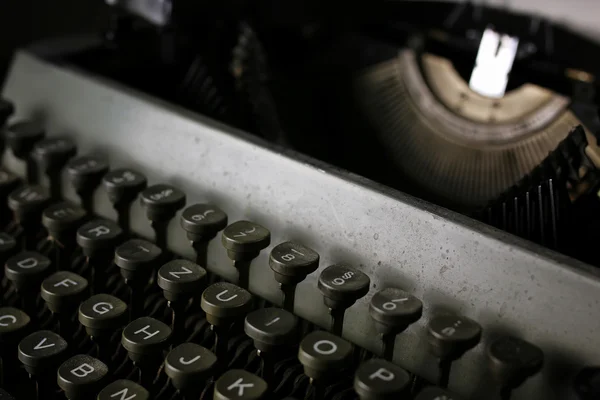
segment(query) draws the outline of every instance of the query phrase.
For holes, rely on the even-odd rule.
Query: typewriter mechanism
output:
[[[600,258],[595,246],[600,213],[600,122],[597,97],[600,41],[539,15],[469,2],[397,1],[365,5],[315,1],[229,0],[223,2],[107,0],[112,24],[96,36],[52,38],[17,52],[0,100],[3,153],[0,174],[0,368],[0,399],[205,400],[263,399],[366,400],[550,399],[587,400],[600,398],[600,318]]]

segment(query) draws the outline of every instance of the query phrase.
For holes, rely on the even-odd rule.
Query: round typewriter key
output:
[[[24,312],[19,309],[11,307],[2,307],[0,310],[0,341],[10,340],[13,337],[21,334],[30,322],[30,317]]]
[[[170,379],[174,387],[187,397],[194,398],[199,397],[204,385],[203,383],[214,373],[214,369],[218,358],[209,350],[199,345],[192,343],[183,343],[170,351],[165,360],[165,372]]]
[[[147,184],[147,179],[143,174],[131,169],[123,168],[125,169],[119,169],[108,172],[103,178],[103,184],[107,192],[109,198],[112,203],[115,204],[122,202],[130,203],[137,197],[140,192],[146,188]]]
[[[600,396],[600,367],[584,367],[575,377],[573,384],[574,389],[578,396],[578,400],[597,400]]]
[[[324,380],[337,377],[352,363],[352,345],[339,337],[328,332],[320,331],[314,331],[305,336],[301,342],[298,354],[298,358],[304,369],[304,374],[309,377],[311,382],[314,386],[315,394],[315,398],[324,398]]]
[[[67,173],[71,183],[81,200],[83,208],[90,214],[93,212],[93,195],[95,191],[100,184],[104,175],[108,172],[109,168],[108,163],[103,158],[92,155],[78,157],[70,160],[66,167]]]
[[[106,174],[103,179],[103,185],[112,204],[118,214],[118,218],[119,224],[124,231],[129,231],[129,215],[131,204],[137,197],[140,192],[146,188],[147,184],[147,178],[137,171],[130,169],[117,169]]]
[[[46,302],[50,310],[55,313],[69,312],[78,307],[88,287],[88,281],[79,275],[68,271],[60,271],[51,275],[42,282],[41,289],[41,296]]]
[[[159,287],[163,290],[163,294],[172,310],[172,328],[174,335],[173,342],[178,343],[183,340],[185,317],[185,309],[193,295],[201,291],[206,275],[206,271],[198,265],[188,260],[174,260],[165,264],[159,269],[157,282]]]
[[[489,362],[490,370],[502,393],[503,398],[510,398],[510,391],[519,386],[529,377],[539,372],[543,365],[544,356],[542,351],[537,347],[523,340],[513,337],[506,336],[495,340],[489,345],[487,353]]]
[[[182,228],[186,231],[188,239],[191,241],[196,253],[196,264],[203,266],[207,266],[206,260],[208,244],[217,234],[227,226],[228,220],[227,215],[219,208],[211,204],[196,204],[186,208],[182,213],[180,221]]]
[[[47,330],[42,330],[31,334],[21,340],[18,346],[18,357],[29,374],[36,375],[48,373],[48,369],[56,368],[59,365],[67,347],[67,343],[62,337],[55,333]]]
[[[79,322],[85,327],[88,334],[94,338],[104,336],[104,334],[111,334],[114,330],[122,327],[126,321],[127,317],[127,305],[119,299],[111,295],[105,294],[97,294],[84,301],[79,307],[78,316]]]
[[[87,256],[92,256],[97,252],[106,250],[110,250],[115,247],[121,238],[123,232],[119,226],[110,220],[100,219],[96,219],[81,226],[77,232],[77,242]]]
[[[201,288],[202,283],[206,276],[206,270],[195,263],[185,260],[174,260],[167,263],[160,268],[158,272],[158,285],[163,291],[165,298],[169,301],[187,300],[196,292]]]
[[[38,287],[38,286],[50,271],[51,261],[45,256],[37,252],[26,251],[17,254],[6,261],[5,268],[5,275],[8,280],[12,281],[16,288],[20,291]]]
[[[123,331],[121,343],[128,352],[130,357],[135,363],[145,359],[158,358],[162,357],[162,351],[167,348],[171,334],[171,329],[162,322],[150,317],[143,317],[135,320],[128,324]]]
[[[6,262],[17,250],[17,245],[16,240],[12,236],[7,234],[3,232],[0,232],[0,264],[4,266]],[[4,276],[4,268],[0,268],[0,282]],[[2,297],[0,294],[0,303]]]
[[[114,262],[120,269],[120,272],[130,289],[130,304],[131,320],[139,316],[143,310],[143,304],[144,300],[143,291],[154,271],[161,259],[162,251],[159,247],[152,243],[141,239],[131,239],[117,247],[115,251]]]
[[[5,129],[4,136],[7,144],[15,156],[20,159],[26,159],[29,155],[36,143],[45,137],[45,131],[42,125],[36,122],[28,121],[21,121],[14,124],[10,125]]]
[[[86,355],[77,355],[67,360],[59,367],[57,375],[57,382],[59,386],[65,393],[66,397],[70,400],[88,400],[94,398],[96,394],[101,387],[109,371],[107,366],[99,360],[93,357]]]
[[[372,359],[361,364],[355,374],[354,383],[354,389],[362,400],[389,400],[396,399],[409,394],[411,380],[409,375],[406,371],[390,362],[379,359]]]
[[[60,137],[54,137],[41,140],[34,146],[32,154],[33,158],[37,161],[39,165],[45,172],[49,179],[51,195],[52,199],[58,199],[62,197],[62,180],[61,173],[62,169],[71,157],[75,156],[77,151],[75,143],[68,138]]]
[[[169,221],[175,216],[176,212],[183,208],[186,202],[186,198],[185,193],[170,185],[164,184],[158,184],[146,188],[141,194],[141,205],[145,208],[147,217],[152,222],[152,226],[155,232],[155,240],[158,246],[162,248],[166,248],[168,243],[167,232]]]
[[[18,221],[23,222],[27,222],[31,220],[37,220],[47,205],[50,201],[50,196],[47,194],[46,190],[39,186],[25,185],[11,192],[8,198],[8,206],[13,212]]]
[[[466,317],[454,315],[439,315],[430,320],[427,328],[428,332],[428,340],[430,352],[440,359],[440,374],[438,386],[447,387],[450,373],[451,362],[461,357],[467,351],[478,344],[481,336],[481,326],[474,321]]]
[[[460,400],[463,398],[460,398],[454,394],[448,391],[441,388],[435,387],[427,387],[420,392],[416,397],[415,400]]]
[[[210,323],[215,334],[215,343],[214,347],[217,357],[221,358],[227,353],[227,347],[229,328],[235,320],[242,317],[253,309],[252,294],[236,285],[224,282],[220,282],[209,286],[202,294],[201,307],[206,314],[206,319]]]
[[[100,219],[96,219],[85,224],[78,229],[76,238],[77,242],[83,251],[84,255],[88,257],[87,261],[91,268],[91,285],[93,294],[102,291],[107,278],[106,271],[113,261],[115,248],[123,236],[123,232],[119,225],[109,220]]]
[[[280,287],[283,293],[283,308],[291,312],[294,312],[294,301],[296,285],[302,281],[310,274],[317,270],[320,258],[318,253],[311,249],[298,243],[290,242],[284,242],[274,247],[271,252],[269,258],[269,264],[274,273],[276,281],[280,283]]]
[[[207,320],[213,325],[229,325],[234,319],[242,317],[252,310],[252,295],[247,291],[235,285],[225,282],[219,282],[208,287],[202,294],[201,306],[207,315]]]
[[[297,335],[297,320],[295,316],[289,312],[285,310],[277,308],[263,308],[252,312],[246,316],[244,328],[246,335],[253,339],[255,348],[257,349],[262,361],[262,377],[269,382],[272,380],[274,372],[274,365],[279,354],[282,348],[290,347],[295,344]]]
[[[246,334],[254,340],[255,347],[262,352],[268,352],[273,350],[279,346],[292,346],[297,335],[297,320],[295,316],[289,312],[285,310],[277,308],[263,308],[252,312],[246,316],[244,329]]]
[[[50,235],[60,238],[62,233],[73,233],[83,221],[87,213],[80,207],[64,201],[52,205],[44,209],[42,216],[42,224],[48,231]]]
[[[182,227],[187,233],[189,241],[202,241],[209,240],[215,237],[219,231],[223,230],[227,225],[228,219],[227,215],[219,208],[211,204],[195,204],[186,208],[182,213],[180,222]]]
[[[269,246],[270,242],[270,231],[262,226],[253,222],[247,221],[238,221],[227,226],[223,232],[222,237],[222,243],[227,251],[228,256],[233,262],[234,267],[238,270],[239,277],[238,280],[238,285],[245,289],[248,289],[249,279],[249,271],[252,260],[258,256],[261,250]]]
[[[150,400],[150,394],[145,388],[136,383],[129,380],[118,380],[103,388],[98,395],[97,400]]]
[[[60,137],[53,137],[51,138],[44,139],[36,143],[33,149],[33,156],[41,165],[46,170],[58,170],[62,169],[69,159],[75,155],[77,150],[74,142],[68,138]]]
[[[359,299],[366,295],[369,291],[370,281],[369,277],[360,271],[346,265],[339,264],[328,267],[321,272],[318,281],[318,287],[323,295],[325,305],[329,307],[332,318],[332,332],[337,335],[341,335],[343,328],[343,322],[345,310],[351,306]]]
[[[175,215],[177,211],[181,209],[185,206],[186,198],[185,193],[170,185],[164,184],[158,184],[146,188],[141,194],[141,202],[146,210],[148,219],[152,221],[159,220],[170,220]]]
[[[154,244],[148,241],[141,239],[131,239],[117,247],[115,251],[114,262],[121,269],[121,273],[126,280],[135,279],[138,274],[145,278],[150,274],[160,260],[162,254],[162,250]]]
[[[17,188],[20,184],[20,179],[14,174],[5,170],[0,169],[0,198],[2,202],[1,208],[2,214],[2,224],[5,224],[10,218],[8,214],[7,198],[9,194]]]
[[[402,332],[411,324],[419,320],[422,314],[422,302],[418,299],[410,294],[402,290],[394,288],[387,288],[376,293],[371,299],[369,310],[370,315],[373,320],[378,331],[382,336],[383,350],[383,357],[389,361],[393,359],[394,345],[396,335]]]
[[[226,372],[216,381],[213,396],[214,400],[256,400],[266,398],[268,387],[266,382],[257,376],[244,370],[237,370],[233,369]]]
[[[171,328],[160,321],[150,317],[143,317],[135,320],[127,325],[122,334],[121,344],[127,351],[129,357],[139,369],[142,386],[149,387],[163,359],[163,351],[167,349],[171,336]]]

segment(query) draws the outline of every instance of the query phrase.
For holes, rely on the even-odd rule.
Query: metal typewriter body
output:
[[[395,363],[432,381],[436,375],[436,360],[428,354],[424,325],[435,312],[454,311],[479,321],[484,330],[482,343],[455,363],[449,388],[471,399],[484,386],[484,348],[490,337],[501,332],[517,335],[538,345],[545,353],[545,369],[514,392],[514,399],[567,399],[570,379],[579,367],[600,361],[600,317],[600,276],[592,268],[469,219],[295,153],[281,149],[223,125],[65,65],[56,65],[31,51],[21,51],[16,55],[2,95],[15,102],[18,118],[39,118],[48,128],[49,135],[69,135],[76,141],[80,154],[98,152],[106,155],[112,168],[128,166],[144,172],[151,182],[168,182],[186,191],[188,204],[198,201],[212,201],[228,213],[230,221],[249,218],[271,229],[272,246],[286,240],[298,240],[320,252],[320,268],[297,287],[295,313],[325,328],[329,323],[329,315],[315,284],[320,270],[333,263],[347,262],[371,276],[371,292],[348,311],[344,327],[344,337],[377,353],[381,345],[367,310],[372,293],[390,285],[400,287],[423,299],[423,318],[396,339]],[[267,262],[268,248],[251,265],[250,292],[280,304],[280,291]],[[214,240],[209,248],[207,268],[231,280],[237,275],[218,240]],[[178,223],[172,222],[169,247],[176,252],[191,257],[192,249]],[[138,203],[132,211],[132,227],[137,233],[150,238],[153,232]],[[116,217],[104,191],[96,193],[97,213],[107,217]],[[3,161],[18,173],[18,163],[8,155]],[[77,201],[75,193],[68,191],[65,197]]]

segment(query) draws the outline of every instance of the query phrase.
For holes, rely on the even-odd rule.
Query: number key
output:
[[[188,239],[192,241],[208,241],[215,237],[219,231],[223,230],[227,226],[228,220],[227,214],[217,207],[211,204],[196,204],[186,208],[181,215],[181,226],[187,233]]]
[[[473,320],[462,316],[452,315],[439,315],[430,320],[428,326],[428,340],[431,352],[441,359],[455,359],[474,346],[478,343],[481,335],[481,326]]]
[[[411,324],[415,322],[421,317],[422,311],[422,302],[418,299],[407,292],[394,288],[387,288],[376,293],[371,299],[369,310],[371,317],[375,321],[379,331],[384,334],[392,333],[396,334],[402,331]]]
[[[275,246],[272,250],[269,259],[270,268],[274,271],[276,280],[281,283],[298,283],[305,279],[305,277],[318,269],[320,257],[318,253],[311,249],[300,244],[288,241]]]

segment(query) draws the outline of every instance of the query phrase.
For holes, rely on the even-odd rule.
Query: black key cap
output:
[[[266,398],[268,387],[266,382],[257,376],[246,371],[233,369],[228,371],[221,376],[216,382],[213,396],[214,400],[256,400]]]
[[[227,226],[228,220],[227,215],[219,208],[211,204],[196,204],[186,208],[182,213],[180,221],[182,228],[186,231],[188,239],[191,241],[196,253],[196,264],[206,267],[207,263],[206,257],[208,244],[217,234]]]
[[[145,176],[134,170],[130,169],[117,169],[106,174],[103,179],[103,185],[113,206],[118,214],[118,219],[120,227],[127,233],[130,227],[129,215],[132,202],[137,198],[138,194],[146,188],[147,184],[147,180]]]
[[[301,342],[298,354],[298,358],[304,369],[304,374],[310,378],[311,383],[314,387],[316,399],[324,398],[324,388],[328,384],[330,379],[335,379],[341,375],[343,371],[352,364],[352,345],[339,337],[328,332],[320,331],[314,331],[305,336]]]
[[[215,366],[218,358],[209,350],[199,345],[192,343],[183,343],[170,351],[165,360],[165,373],[171,379],[172,385],[185,396],[191,398],[198,398],[202,391],[208,378],[213,375]]]
[[[370,281],[369,277],[360,271],[346,265],[339,264],[328,267],[322,271],[318,281],[318,287],[323,295],[325,305],[329,307],[332,318],[332,332],[337,335],[341,336],[343,328],[343,321],[345,310],[351,306],[359,299],[366,295],[369,291]]]
[[[379,359],[373,359],[362,363],[356,372],[354,380],[354,389],[362,400],[389,400],[401,398],[409,395],[411,379],[409,375],[406,371],[390,362]]]
[[[238,270],[239,277],[237,285],[247,290],[249,282],[249,271],[252,260],[259,255],[260,251],[269,246],[270,242],[270,231],[262,226],[253,222],[247,221],[238,221],[226,227],[222,235],[222,243],[227,251],[228,256],[233,262],[234,267]]]
[[[45,137],[45,131],[42,125],[36,122],[30,121],[21,121],[10,125],[5,129],[4,136],[6,143],[16,157],[27,162],[27,179],[30,184],[37,184],[37,166],[30,154],[36,143]]]
[[[171,336],[171,329],[162,322],[150,317],[143,317],[135,320],[128,324],[123,331],[121,344],[128,352],[129,357],[139,369],[141,377],[141,382],[142,386],[149,387],[163,359],[163,351],[167,349]]]
[[[9,117],[10,117],[14,114],[15,110],[14,104],[10,101],[6,99],[2,98],[0,98],[0,127],[4,125],[7,121]]]
[[[87,293],[88,285],[88,281],[84,278],[76,274],[69,271],[59,271],[50,276],[43,281],[41,287],[41,296],[45,301],[50,311],[58,316],[60,332],[64,337],[71,337],[74,331],[74,328],[71,323],[71,318],[72,314],[77,308]]]
[[[22,301],[24,310],[32,315],[36,312],[35,305],[35,301],[40,284],[51,271],[51,261],[45,256],[38,252],[22,252],[8,259],[5,265],[5,277],[12,282],[20,296]]]
[[[600,367],[585,367],[576,376],[573,383],[574,389],[577,394],[579,400],[597,400],[600,396]]]
[[[80,198],[83,209],[85,209],[87,213],[92,214],[94,209],[93,204],[93,200],[94,192],[101,183],[103,178],[107,173],[109,169],[108,163],[102,157],[91,155],[86,155],[75,158],[69,161],[66,167],[67,173],[70,180],[71,184]]]
[[[544,358],[543,352],[537,347],[532,344],[518,338],[506,336],[495,340],[489,345],[487,353],[489,362],[490,370],[500,390],[500,395],[503,400],[508,400],[512,391],[523,383],[527,379],[541,370]]]
[[[19,309],[11,307],[2,307],[0,310],[0,386],[6,388],[15,381],[14,377],[17,367],[17,343],[24,335],[30,324],[30,317],[24,312]]]
[[[11,236],[3,232],[0,232],[0,265],[5,265],[7,260],[14,255],[17,250],[17,244],[15,239]],[[2,281],[4,274],[4,268],[0,268],[0,281]],[[2,297],[0,294],[0,304],[2,301]]]
[[[216,337],[214,346],[217,357],[221,358],[226,354],[229,328],[235,320],[241,318],[251,311],[253,306],[252,295],[247,291],[235,285],[224,282],[220,282],[209,286],[202,294],[201,307],[206,314],[207,321],[211,324]]]
[[[69,400],[86,400],[93,399],[107,377],[109,371],[107,366],[99,360],[87,355],[77,355],[67,360],[59,367],[57,375],[57,381],[60,388],[65,392],[66,396]]]
[[[274,247],[270,253],[269,264],[274,273],[275,279],[280,285],[283,295],[283,308],[291,312],[294,312],[294,302],[296,285],[304,280],[306,276],[312,273],[318,269],[320,257],[314,250],[300,244],[292,242],[284,242]]]
[[[162,254],[162,250],[157,246],[150,242],[140,239],[131,239],[117,247],[115,251],[114,262],[120,269],[121,274],[125,280],[130,289],[130,310],[132,319],[139,317],[143,309],[144,300],[143,291],[153,272],[160,262]]]
[[[278,356],[283,348],[285,354],[286,347],[292,346],[296,343],[296,339],[298,335],[296,317],[288,311],[277,308],[263,308],[252,312],[246,316],[244,328],[246,335],[253,339],[255,346],[262,361],[262,377],[269,382],[273,379],[274,366]]]
[[[18,357],[28,373],[35,376],[44,375],[51,375],[53,380],[55,375],[50,372],[59,366],[67,348],[67,343],[62,337],[55,333],[47,330],[43,330],[32,333],[20,341],[18,348]]]
[[[193,295],[201,292],[206,276],[206,270],[193,262],[186,260],[174,260],[165,264],[159,269],[157,282],[159,287],[163,290],[163,294],[172,310],[172,328],[174,335],[174,342],[178,343],[184,340],[185,309]]]
[[[369,310],[370,316],[374,320],[377,331],[382,335],[383,350],[381,355],[387,360],[392,361],[394,350],[394,342],[397,335],[407,329],[409,325],[419,320],[422,314],[422,302],[418,299],[407,292],[396,288],[387,288],[376,293],[371,299]]]
[[[121,239],[123,235],[122,229],[115,223],[109,220],[100,219],[96,219],[85,224],[78,229],[76,239],[83,252],[88,258],[88,262],[91,268],[92,275],[91,280],[92,289],[94,293],[100,292],[106,281],[106,271],[112,262],[114,255],[114,250]]]
[[[119,299],[113,296],[106,294],[98,294],[89,298],[80,305],[78,313],[78,320],[85,328],[87,333],[96,344],[99,355],[110,356],[105,348],[108,344],[108,340],[114,331],[122,327],[127,322],[127,305]]]
[[[68,202],[59,202],[48,207],[43,211],[42,218],[42,224],[47,230],[51,240],[57,243],[55,247],[55,265],[58,270],[63,269],[63,261],[68,263],[68,257],[75,248],[75,234],[80,225],[84,222],[86,215],[86,211],[80,207]]]
[[[414,400],[460,400],[463,398],[460,398],[454,394],[444,389],[436,387],[427,387],[420,392]]]
[[[439,359],[439,365],[440,373],[438,386],[446,388],[448,384],[451,366],[451,362],[459,358],[467,351],[478,344],[481,336],[481,326],[474,321],[465,317],[454,315],[441,315],[433,317],[429,322],[427,339],[429,344],[430,352]]]
[[[129,380],[118,380],[103,388],[98,395],[97,400],[150,400],[150,394],[145,388],[136,383]]]
[[[33,149],[32,155],[38,164],[48,177],[50,185],[51,197],[56,200],[62,198],[62,185],[61,172],[64,167],[70,158],[74,157],[77,151],[75,143],[70,139],[63,137],[54,137],[42,140],[36,143]]]
[[[50,202],[50,198],[44,189],[39,186],[34,186],[26,185],[17,189],[10,193],[7,204],[12,211],[16,221],[20,224],[24,231],[23,238],[23,246],[28,249],[34,249],[37,242],[37,234],[40,230],[40,218],[43,211]]]
[[[6,170],[0,169],[0,226],[4,227],[12,218],[11,212],[8,206],[8,201],[7,201],[9,194],[15,190],[21,183],[20,179],[14,174]]]
[[[167,228],[170,220],[174,218],[176,212],[183,208],[186,202],[186,198],[185,193],[170,185],[162,184],[158,184],[146,188],[141,194],[141,205],[145,208],[147,217],[151,222],[155,232],[156,242],[159,247],[166,248],[168,243],[167,234]]]
[[[198,265],[187,260],[174,260],[167,263],[160,268],[158,274],[158,285],[163,291],[165,297],[168,301],[173,302],[182,300],[187,301],[196,292],[200,289],[205,278],[206,274],[206,270]]]

